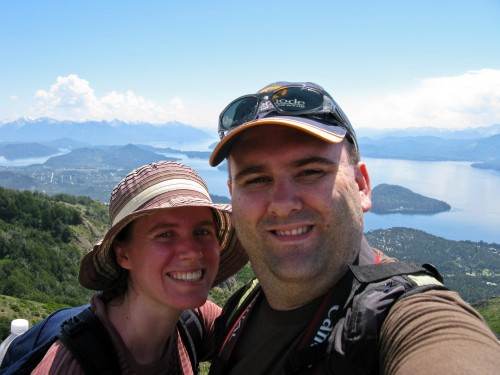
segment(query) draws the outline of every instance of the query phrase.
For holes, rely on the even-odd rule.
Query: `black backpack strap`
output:
[[[225,374],[228,361],[228,357],[226,347],[227,339],[237,322],[241,322],[242,314],[246,311],[248,307],[261,292],[261,287],[256,278],[252,279],[230,296],[224,305],[221,314],[215,321],[215,346],[216,352],[211,361],[209,375],[214,375]]]
[[[286,369],[289,374],[308,373],[315,365],[322,364],[327,358],[331,365],[342,374],[368,374],[375,360],[377,347],[378,331],[392,305],[400,298],[431,289],[447,289],[441,284],[442,278],[434,267],[426,265],[420,266],[403,262],[391,262],[391,263],[363,265],[350,265],[351,278],[346,278],[343,285],[340,283],[335,287],[348,295],[341,309],[336,315],[341,318],[337,321],[328,313],[328,327],[331,321],[335,326],[327,341],[299,347],[289,358]],[[353,361],[353,346],[365,359]],[[424,286],[415,281],[423,276]],[[334,348],[335,343],[340,344],[336,346],[341,352],[337,352]]]
[[[344,310],[344,317],[338,322],[329,338],[329,345],[327,351],[330,368],[345,368],[341,374],[366,374],[378,367],[379,332],[391,308],[397,301],[410,295],[427,291],[447,289],[442,283],[442,278],[434,267],[425,265],[421,266],[403,262],[392,262],[376,265],[354,266],[350,267],[355,279],[353,286],[356,290]]]
[[[108,375],[118,374],[121,372],[119,363],[113,344],[105,328],[92,310],[89,307],[77,315],[65,321],[62,326],[58,337],[74,356],[86,374],[91,375],[97,374]]]
[[[193,371],[195,375],[199,373],[199,363],[200,359],[198,358],[197,349],[201,348],[204,335],[204,327],[198,315],[193,310],[189,309],[190,310],[184,310],[181,315],[178,322],[178,330],[182,340],[187,350],[189,356]]]
[[[390,278],[394,276],[418,273],[430,273],[426,268],[409,263],[403,262],[389,262],[389,263],[365,265],[349,265],[351,271],[359,282],[366,284]]]

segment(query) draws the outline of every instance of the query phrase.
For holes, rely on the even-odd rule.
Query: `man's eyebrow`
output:
[[[250,166],[246,168],[243,169],[236,174],[235,174],[233,178],[235,181],[239,179],[243,178],[248,175],[257,173],[261,173],[265,170],[264,165],[256,165],[254,166]]]
[[[310,157],[297,160],[290,163],[290,166],[295,167],[301,167],[306,166],[310,164],[321,164],[327,166],[339,166],[338,162],[335,161],[328,158],[321,157],[317,157],[313,156],[315,157]],[[236,182],[239,179],[244,178],[245,176],[257,173],[263,173],[265,170],[265,165],[261,164],[262,165],[256,165],[245,168],[240,171],[233,177]]]
[[[338,162],[335,161],[328,158],[320,157],[308,157],[310,158],[306,158],[295,161],[291,164],[295,167],[301,167],[306,166],[310,164],[322,164],[328,166],[337,166]]]

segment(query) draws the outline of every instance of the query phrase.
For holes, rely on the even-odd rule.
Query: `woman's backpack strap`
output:
[[[203,347],[202,346],[204,335],[204,326],[200,318],[195,311],[189,309],[183,311],[178,322],[178,330],[185,347],[188,353],[193,371],[195,375],[199,373],[199,359],[197,350]]]
[[[70,318],[63,323],[58,337],[74,356],[86,374],[91,375],[95,374],[106,375],[110,375],[117,374],[121,372],[116,352],[110,337],[106,329],[99,320],[92,310],[89,308],[84,310],[76,316]]]

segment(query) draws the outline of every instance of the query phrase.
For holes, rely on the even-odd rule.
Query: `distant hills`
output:
[[[174,161],[178,158],[168,157],[157,152],[150,151],[131,144],[123,146],[112,146],[104,148],[79,148],[74,150],[67,154],[52,157],[43,164],[44,166],[56,169],[86,169],[90,168],[95,169],[124,169],[128,171],[143,165],[162,160],[169,160]]]
[[[378,140],[363,138],[360,142],[361,155],[365,157],[428,161],[464,161],[487,162],[500,161],[500,133],[486,138],[472,139],[445,139],[433,136],[407,137],[388,137]]]
[[[37,190],[49,194],[62,193],[84,195],[106,202],[113,186],[131,170],[158,160],[177,160],[182,157],[197,158],[208,161],[216,137],[193,126],[172,122],[159,126],[143,123],[127,123],[119,121],[85,122],[57,121],[46,117],[34,120],[23,119],[0,123],[0,185],[8,188]],[[430,161],[471,161],[473,167],[500,170],[500,125],[460,131],[452,131],[440,129],[417,129],[387,131],[384,136],[383,130],[360,129],[358,133],[362,157],[385,158]],[[401,209],[401,205],[391,206],[377,200],[377,191],[374,191],[374,212],[385,213]],[[33,164],[23,167],[1,167],[2,159],[6,162],[22,160],[33,160]],[[409,206],[400,211],[408,214],[416,208]],[[430,212],[445,210],[446,206],[439,208],[435,205]],[[41,164],[35,164],[36,159],[47,160]],[[226,169],[224,162],[218,169]],[[424,203],[420,202],[418,207],[422,208]],[[402,197],[403,192],[399,191],[398,196]],[[186,149],[188,144],[194,147]],[[428,135],[433,130],[435,135]],[[391,204],[396,204],[395,198]]]
[[[80,146],[105,145],[124,145],[132,142],[137,143],[152,144],[160,142],[167,142],[173,144],[186,144],[208,139],[216,140],[215,136],[193,126],[176,122],[170,122],[160,125],[154,125],[149,123],[114,121],[89,121],[85,122],[59,121],[48,118],[29,119],[21,118],[14,121],[0,123],[0,142],[23,143],[35,142],[40,143],[51,142],[63,139],[79,141]],[[59,144],[59,147],[68,147],[66,145]]]
[[[113,188],[128,172],[141,166],[162,160],[178,160],[178,158],[164,155],[167,151],[172,154],[181,153],[183,151],[128,144],[123,146],[99,146],[78,148],[67,153],[51,157],[45,163],[19,167],[0,167],[0,186],[13,189],[39,191],[48,194],[56,194],[61,193],[86,196],[108,203],[110,193]],[[31,143],[25,146],[30,147]]]
[[[5,143],[0,145],[0,155],[4,157],[5,159],[10,160],[36,158],[58,154],[60,151],[56,148],[46,145],[38,143]]]
[[[471,128],[459,129],[440,128],[430,127],[413,127],[396,129],[372,128],[357,128],[355,129],[359,139],[368,138],[373,140],[382,139],[389,137],[401,138],[402,137],[415,137],[432,136],[447,139],[475,139],[486,138],[500,133],[500,124],[493,124],[495,125]]]
[[[471,166],[477,168],[500,170],[500,123],[491,126],[457,130],[430,128],[415,128],[386,130],[382,129],[361,129],[357,132],[362,157],[426,161],[459,161],[474,162]]]
[[[49,194],[61,194],[84,195],[107,203],[112,188],[130,171],[143,165],[163,160],[180,160],[174,156],[179,154],[200,158],[208,158],[210,153],[201,151],[197,152],[187,152],[169,148],[157,148],[150,146],[129,144],[124,146],[102,146],[78,148],[67,153],[51,157],[44,164],[35,164],[23,167],[0,167],[0,186],[13,189],[37,191]],[[446,203],[418,195],[403,187],[383,184],[374,188],[372,192],[373,207],[372,212],[380,214],[391,213],[424,214],[431,214],[451,209]],[[17,144],[19,150],[22,149],[21,144]],[[33,144],[25,144],[29,148]]]
[[[92,121],[84,122],[58,121],[48,118],[41,118],[32,120],[22,118],[11,122],[0,122],[0,157],[9,160],[24,159],[56,155],[80,148],[115,145],[120,146],[129,144],[158,147],[169,147],[197,152],[205,152],[207,160],[211,149],[217,140],[216,132],[207,132],[193,126],[176,122],[170,122],[159,126],[146,123],[130,123],[119,121]],[[473,162],[473,167],[500,170],[500,124],[491,126],[457,131],[431,128],[387,130],[381,129],[361,129],[357,130],[362,157],[383,158],[429,161],[466,161]],[[185,148],[192,144],[192,148]]]

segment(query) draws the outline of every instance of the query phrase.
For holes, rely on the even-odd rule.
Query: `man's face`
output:
[[[300,131],[280,126],[259,126],[244,133],[232,147],[229,160],[230,176],[229,187],[232,199],[234,221],[239,238],[247,251],[255,272],[262,282],[309,283],[313,287],[327,288],[338,280],[357,256],[362,239],[363,225],[363,212],[368,211],[371,205],[369,179],[365,165],[360,163],[356,166],[350,165],[348,154],[343,144],[330,144]]]

